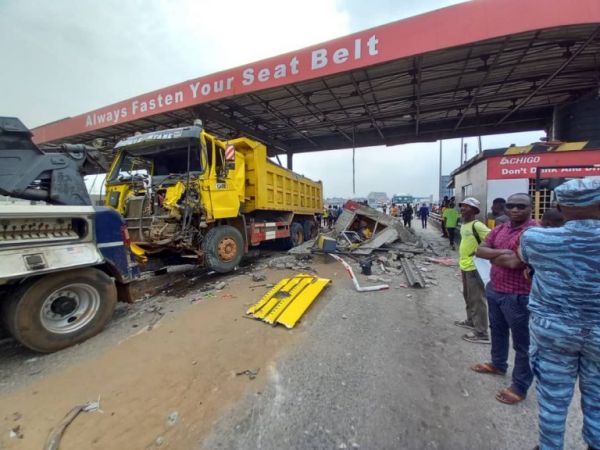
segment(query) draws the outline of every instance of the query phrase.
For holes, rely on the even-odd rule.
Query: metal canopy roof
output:
[[[376,145],[390,145],[459,137],[543,129],[549,127],[554,107],[587,95],[596,95],[600,86],[600,2],[593,0],[476,0],[373,29],[297,52],[297,74],[292,73],[292,53],[240,68],[187,82],[162,90],[163,96],[181,89],[181,103],[135,119],[140,102],[156,97],[161,91],[134,98],[99,110],[32,130],[40,142],[89,142],[99,137],[111,143],[136,131],[146,131],[189,125],[194,118],[202,118],[207,129],[223,138],[233,138],[243,134],[265,142],[272,154],[305,152]],[[287,74],[279,81],[271,77],[264,85],[273,87],[256,89],[256,77],[252,86],[235,85],[249,66],[257,78],[261,67],[275,67],[277,63],[286,65]],[[208,84],[231,77],[233,95],[211,93],[201,100],[182,98],[195,81]],[[95,116],[126,107],[127,119],[99,127]],[[315,51],[326,48],[329,66],[323,70],[314,69]],[[339,67],[332,67],[335,50],[344,45],[348,52],[338,54]],[[414,40],[402,46],[389,40],[404,36]],[[376,36],[378,48],[367,44],[371,36]],[[298,70],[303,64],[311,67],[311,72]],[[496,36],[488,39],[473,39],[483,36]],[[511,26],[501,23],[512,19]]]

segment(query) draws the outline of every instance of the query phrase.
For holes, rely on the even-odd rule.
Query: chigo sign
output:
[[[586,150],[515,155],[506,155],[487,158],[487,179],[508,179],[535,178],[537,170],[544,167],[554,167],[543,170],[541,176],[545,178],[579,177],[593,175],[600,175],[600,149],[596,150]],[[574,168],[569,166],[588,166],[580,168]]]

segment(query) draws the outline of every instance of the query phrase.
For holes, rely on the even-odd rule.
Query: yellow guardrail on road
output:
[[[278,323],[283,325],[289,328],[293,328],[321,292],[332,280],[317,277],[307,274],[300,273],[294,277],[282,279],[262,298],[247,310],[247,314],[255,318],[274,325]]]

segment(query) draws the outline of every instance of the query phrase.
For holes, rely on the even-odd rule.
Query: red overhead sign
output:
[[[425,53],[523,32],[559,26],[600,22],[600,2],[596,0],[478,0],[463,3],[399,21],[244,66],[197,78],[145,94],[77,116],[38,127],[33,130],[35,143],[46,142],[95,130],[223,98],[344,72],[359,68]]]
[[[600,177],[600,149],[598,150],[586,150],[529,154],[507,155],[491,157],[487,159],[487,179],[508,179],[535,178],[538,167],[561,166],[558,168],[542,170],[541,178],[579,177],[592,175]],[[590,166],[586,168],[573,168],[567,166]]]

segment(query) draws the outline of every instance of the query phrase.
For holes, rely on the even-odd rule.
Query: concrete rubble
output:
[[[434,263],[452,266],[457,262],[450,258],[440,257],[440,249],[434,248],[430,243],[426,243],[410,228],[404,227],[401,220],[364,205],[349,201],[345,205],[332,230],[326,231],[317,237],[289,251],[287,257],[275,258],[269,262],[269,267],[280,268],[299,268],[306,270],[297,260],[303,256],[310,257],[311,254],[332,253],[342,257],[352,266],[355,273],[365,275],[367,283],[386,283],[393,287],[396,282],[398,287],[424,288],[438,284],[434,277],[428,276],[430,271],[426,266]],[[369,239],[360,239],[359,227],[367,227],[372,234]],[[331,246],[324,243],[325,240],[335,240],[335,250],[331,251]]]

